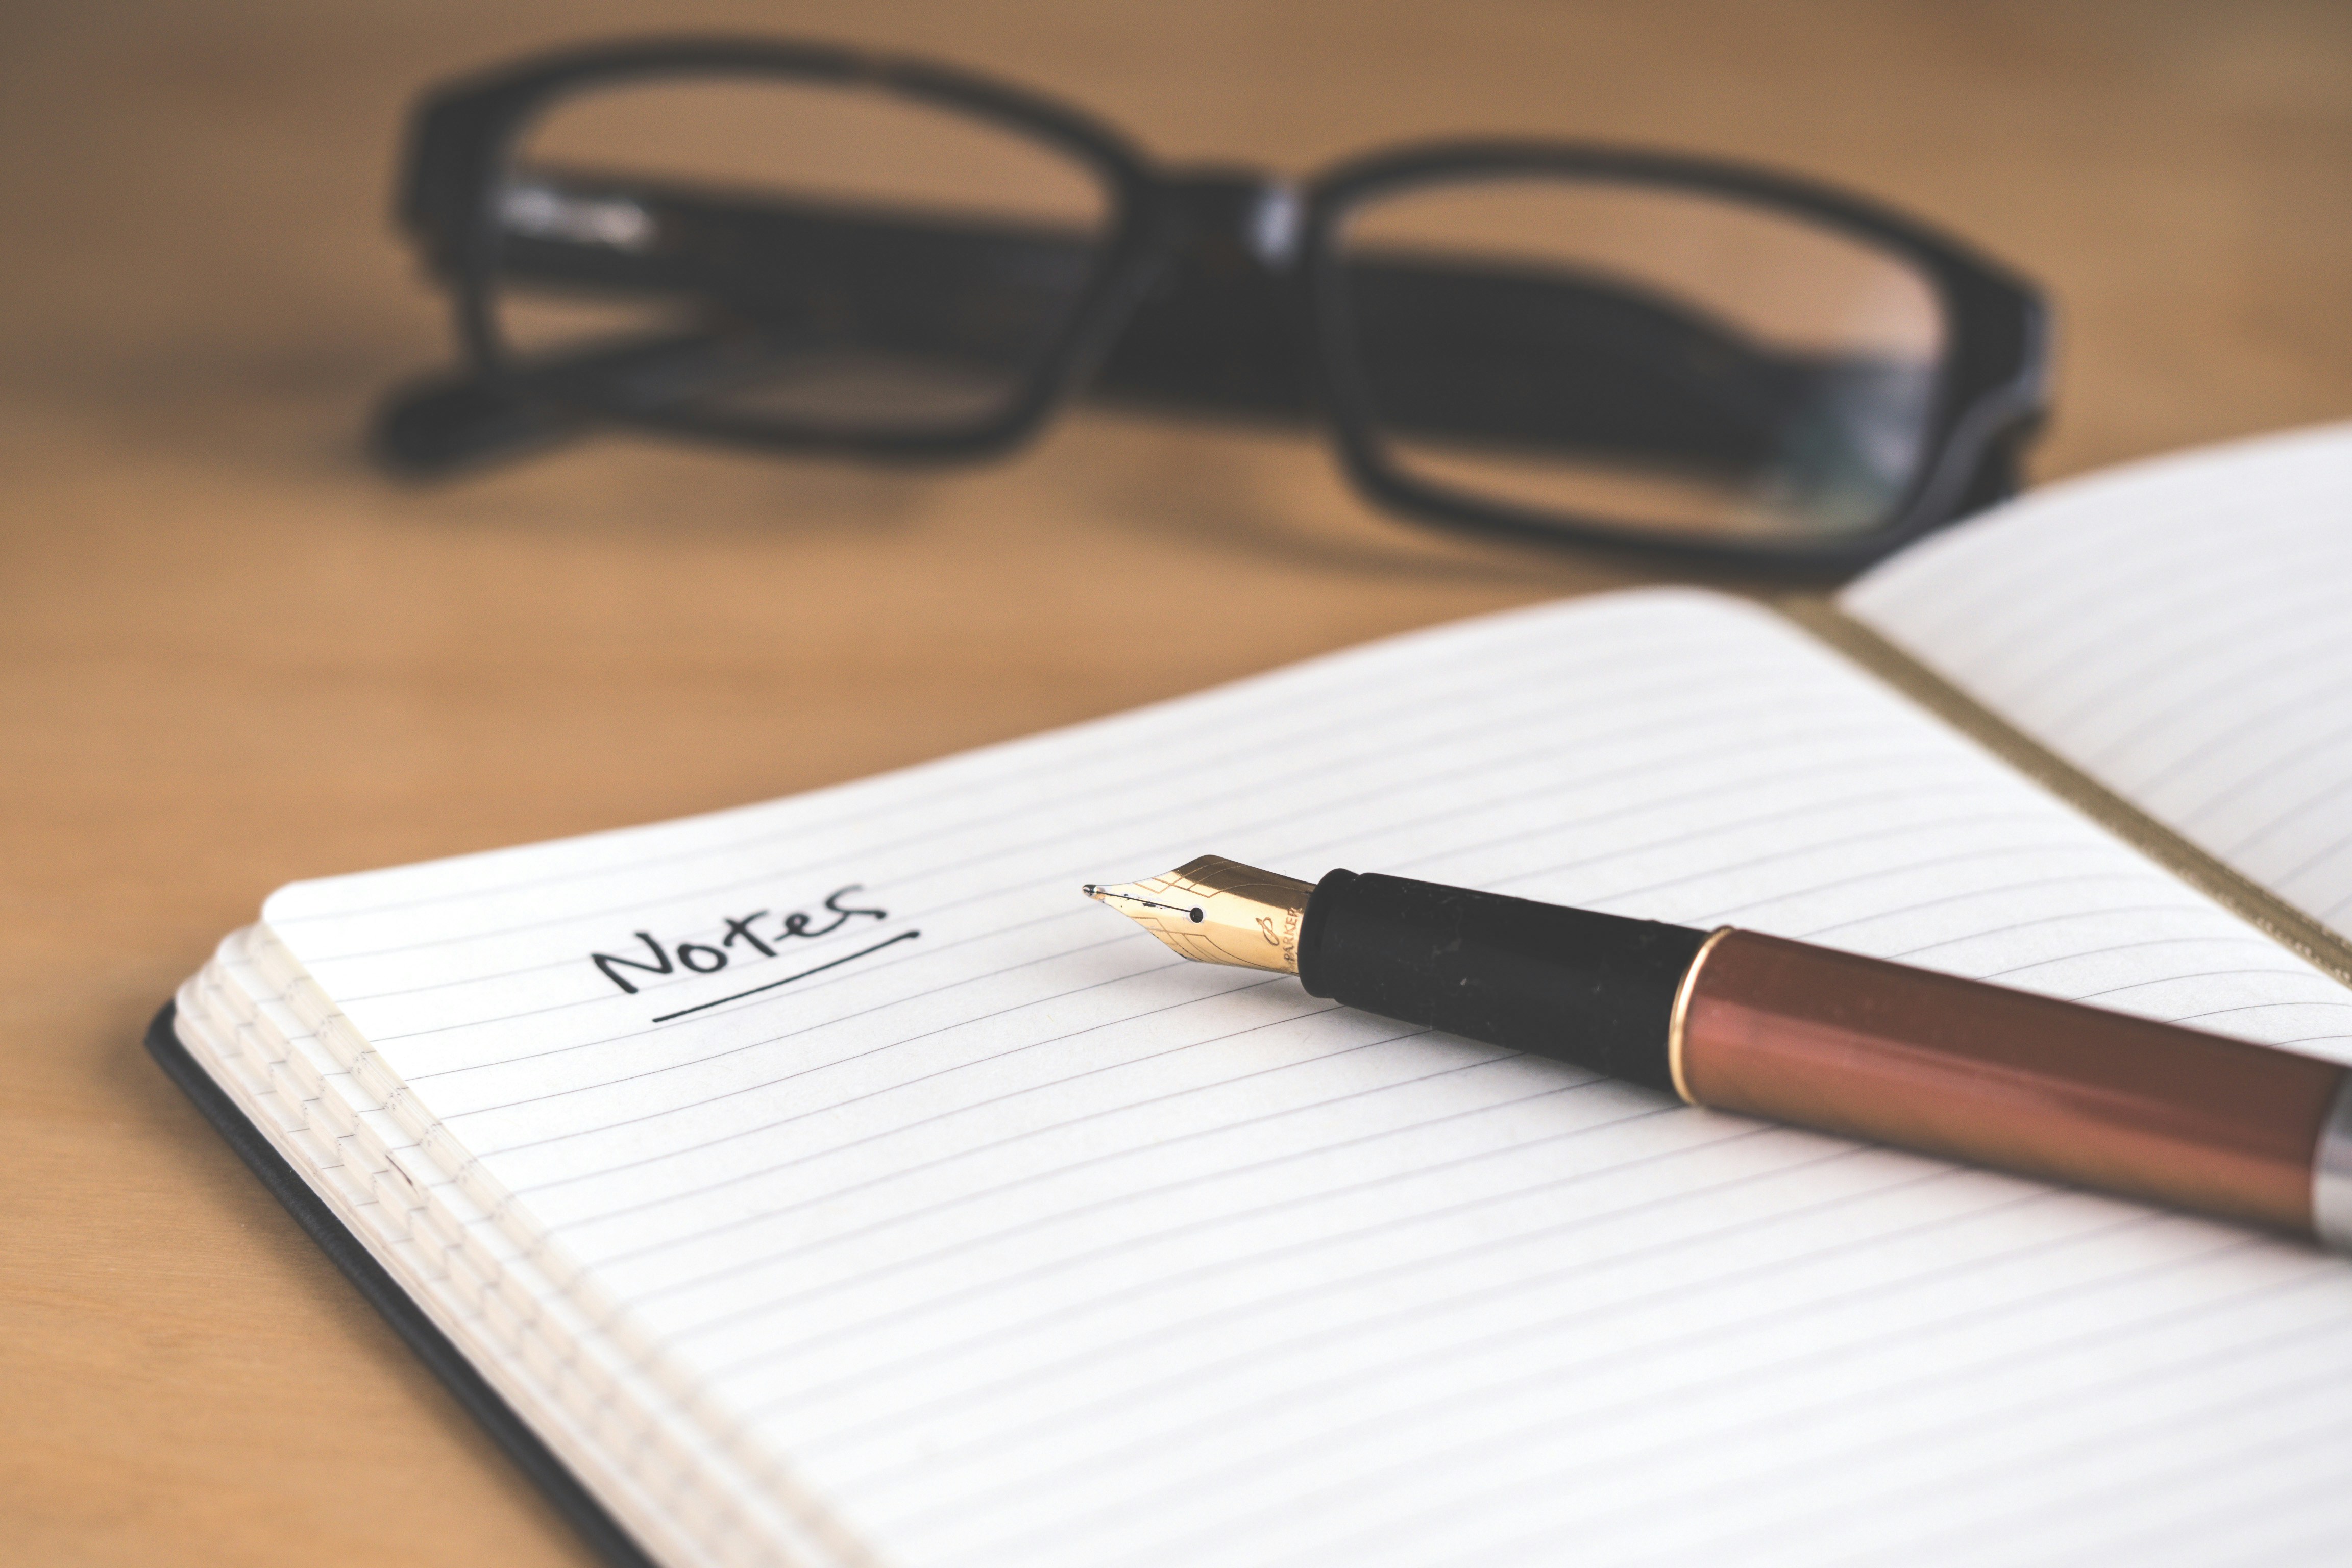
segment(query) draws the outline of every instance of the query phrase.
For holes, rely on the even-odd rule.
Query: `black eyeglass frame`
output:
[[[1186,176],[1162,170],[1119,133],[1081,111],[952,67],[825,45],[713,37],[622,41],[542,56],[456,80],[422,99],[411,125],[398,216],[453,290],[458,332],[475,378],[489,394],[544,398],[497,323],[501,192],[516,145],[532,121],[562,96],[633,80],[677,75],[749,76],[876,89],[973,116],[1054,148],[1094,171],[1109,200],[1101,255],[1081,294],[1015,394],[993,415],[960,428],[859,430],[650,407],[582,409],[593,418],[757,447],[886,460],[985,458],[1015,448],[1112,359],[1139,309],[1202,236],[1202,193],[1289,192],[1298,225],[1285,268],[1265,261],[1310,407],[1331,428],[1346,472],[1370,499],[1405,516],[1465,530],[1621,550],[1693,563],[1824,573],[1853,570],[2016,489],[2018,458],[2046,412],[2049,310],[2032,284],[1952,238],[1875,204],[1801,178],[1715,159],[1575,143],[1465,139],[1359,156],[1289,187],[1254,173]],[[1512,507],[1422,482],[1386,458],[1349,308],[1341,237],[1348,216],[1370,199],[1434,183],[1533,174],[1711,195],[1800,216],[1906,259],[1932,284],[1947,324],[1946,346],[1921,464],[1881,523],[1852,535],[1786,542],[1667,531]],[[1124,378],[1148,395],[1150,367]]]

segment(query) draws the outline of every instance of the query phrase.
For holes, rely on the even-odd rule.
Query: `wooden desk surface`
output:
[[[2316,5],[1517,4],[1491,0],[1328,5],[874,3],[662,6],[440,0],[368,9],[226,0],[202,7],[13,6],[0,74],[0,1556],[39,1563],[578,1563],[578,1545],[146,1060],[138,1041],[149,1014],[279,881],[748,802],[1103,712],[1387,631],[1629,579],[1598,562],[1454,543],[1385,521],[1350,496],[1311,440],[1084,415],[1005,466],[917,478],[612,441],[444,489],[400,489],[362,465],[354,435],[379,386],[444,354],[442,315],[383,221],[395,123],[412,89],[436,74],[564,37],[708,22],[919,47],[1060,91],[1121,121],[1162,154],[1306,165],[1386,139],[1467,129],[1607,137],[1745,154],[1858,184],[1948,224],[2044,279],[2064,310],[2060,416],[2037,461],[2043,478],[2187,443],[2352,414],[2352,8]],[[1072,632],[1081,606],[1181,605],[1199,638],[1107,641]]]

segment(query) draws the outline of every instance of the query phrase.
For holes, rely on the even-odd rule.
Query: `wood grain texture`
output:
[[[377,389],[443,354],[443,321],[383,218],[397,117],[422,80],[514,49],[597,32],[713,24],[919,47],[1058,91],[1121,121],[1162,155],[1306,166],[1391,138],[1474,130],[1619,138],[1780,162],[1887,195],[2042,277],[2064,311],[2059,419],[2037,462],[2044,477],[2168,447],[2352,412],[2352,11],[2335,5],[1374,2],[1336,5],[851,3],[652,6],[440,0],[368,9],[226,0],[203,6],[16,5],[0,66],[0,1508],[12,1560],[65,1563],[556,1563],[580,1550],[142,1057],[140,1028],[169,990],[280,880],[677,815],[792,791],[1127,706],[1385,632],[1633,578],[1608,562],[1454,542],[1389,522],[1353,499],[1307,438],[1082,415],[1011,463],[916,478],[615,440],[442,489],[394,487],[363,466],[354,436]],[[1183,605],[1181,634],[1105,637],[1093,608]]]

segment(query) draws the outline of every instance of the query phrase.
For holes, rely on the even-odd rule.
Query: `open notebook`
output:
[[[1187,963],[1076,893],[1212,851],[1301,876],[1374,868],[1703,927],[1727,921],[2352,1059],[2352,428],[2174,458],[2044,490],[1914,550],[1803,618],[1695,590],[1623,592],[1404,636],[1129,714],[793,798],[683,821],[286,887],[178,996],[175,1052],[363,1247],[404,1309],[440,1333],[621,1528],[607,1550],[672,1563],[1076,1565],[2283,1561],[2352,1532],[2352,1266],[2231,1226],[1696,1110],[1572,1069],[1332,1008],[1286,979]]]

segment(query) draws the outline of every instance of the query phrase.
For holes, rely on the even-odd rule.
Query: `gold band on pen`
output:
[[[1701,969],[1717,944],[1735,929],[1727,925],[1716,928],[1699,947],[1678,986],[1670,1014],[1667,1050],[1670,1073],[1675,1090],[1685,1102],[1695,1106],[1699,1104],[1688,1087],[1684,1068],[1685,1038],[1687,1015]]]

